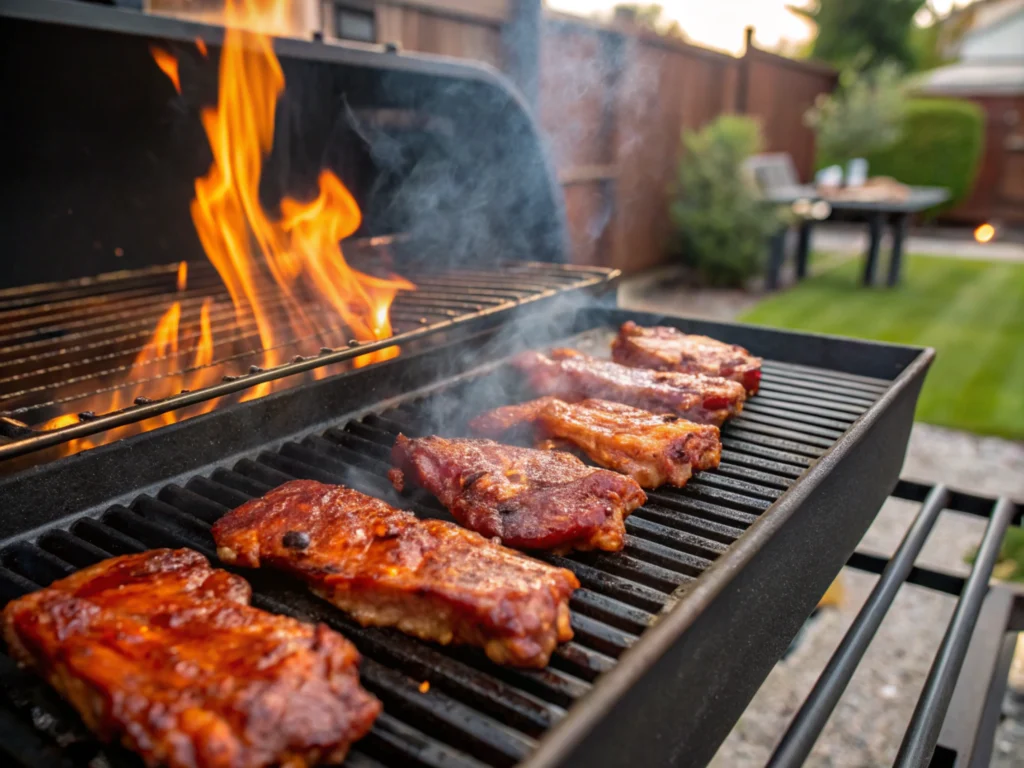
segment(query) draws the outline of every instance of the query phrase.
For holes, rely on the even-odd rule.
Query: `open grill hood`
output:
[[[0,59],[6,72],[17,73],[5,91],[5,132],[10,152],[0,185],[6,218],[3,288],[204,258],[189,212],[194,180],[208,170],[212,158],[198,113],[216,100],[220,28],[67,0],[9,0],[0,7]],[[506,261],[567,261],[567,242],[561,194],[534,122],[521,99],[502,76],[484,65],[360,46],[277,39],[274,44],[288,83],[277,109],[274,149],[264,166],[261,195],[271,209],[286,193],[304,199],[314,194],[320,169],[332,169],[352,192],[365,216],[358,236],[409,235],[395,266],[413,262],[436,270],[455,264]],[[154,43],[178,55],[182,94],[178,95],[149,53]],[[195,49],[196,37],[207,42],[208,58]]]

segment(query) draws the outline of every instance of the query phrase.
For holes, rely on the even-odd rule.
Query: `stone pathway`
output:
[[[807,766],[855,768],[892,764],[935,654],[955,606],[955,598],[910,585],[903,586],[809,758]],[[808,626],[796,651],[775,667],[712,762],[714,768],[741,768],[763,766],[875,584],[876,576],[845,568],[841,575],[844,597],[839,608],[823,610]],[[989,496],[1006,495],[1024,501],[1024,444],[955,431],[918,423],[914,425],[902,476],[930,483],[943,482],[952,487]],[[682,282],[679,269],[668,268],[625,280],[618,293],[621,307],[729,321],[760,300],[760,292],[691,290]],[[966,575],[969,569],[962,559],[967,549],[980,540],[985,523],[977,518],[947,511],[941,515],[917,561],[919,565]],[[861,542],[860,549],[887,556],[896,550],[919,506],[915,504],[890,498]],[[1024,730],[1010,721],[999,733],[993,765],[1002,768],[1024,768]]]

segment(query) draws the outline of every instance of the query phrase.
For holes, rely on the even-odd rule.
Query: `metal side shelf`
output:
[[[904,582],[959,597],[895,761],[897,767],[981,768],[989,763],[1017,633],[1024,632],[1024,591],[989,583],[1004,535],[1011,525],[1021,525],[1024,508],[1006,498],[991,499],[952,490],[942,485],[932,486],[901,480],[891,496],[921,503],[921,507],[891,559],[855,551],[846,565],[881,576],[768,762],[769,768],[790,768],[804,764]],[[988,520],[973,568],[966,578],[913,565],[943,509],[979,516]]]

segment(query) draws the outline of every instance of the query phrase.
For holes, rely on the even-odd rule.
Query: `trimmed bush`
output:
[[[972,102],[955,99],[922,98],[909,101],[904,119],[902,138],[887,149],[867,155],[870,176],[889,176],[904,184],[947,187],[950,191],[951,200],[933,213],[953,208],[966,199],[971,192],[979,168],[984,142],[984,111]]]
[[[723,286],[741,286],[750,278],[761,272],[766,252],[766,240],[781,226],[778,214],[760,201],[743,168],[745,160],[760,150],[762,144],[758,123],[747,117],[723,115],[698,132],[683,132],[684,154],[679,164],[670,212],[675,231],[675,242],[684,262],[692,266],[707,284]]]

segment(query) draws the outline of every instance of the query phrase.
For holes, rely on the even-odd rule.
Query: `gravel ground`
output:
[[[857,768],[892,764],[936,651],[955,606],[955,598],[906,584],[901,590],[816,745],[806,765]],[[715,768],[763,766],[875,584],[876,576],[845,568],[840,576],[844,595],[838,608],[825,609],[808,624],[797,648],[775,667],[711,763]],[[915,423],[902,476],[990,496],[1005,495],[1024,501],[1024,444]],[[626,280],[618,292],[621,307],[729,321],[761,299],[759,291],[695,291],[682,283],[677,269],[669,268]],[[985,521],[948,511],[941,515],[916,564],[965,575],[969,570],[962,556],[981,539]],[[919,505],[891,498],[882,509],[858,548],[878,554],[894,553]],[[1019,721],[1006,721],[997,736],[993,767],[1024,768],[1024,706]]]

